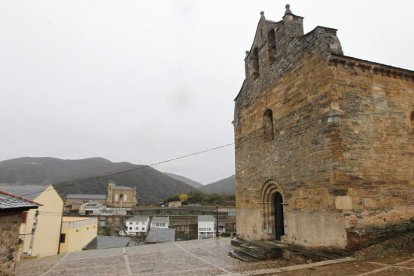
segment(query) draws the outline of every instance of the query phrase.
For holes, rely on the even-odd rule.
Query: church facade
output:
[[[287,4],[283,19],[277,22],[266,19],[262,11],[251,50],[245,53],[245,80],[235,100],[234,127],[235,134],[237,231],[238,237],[247,240],[278,240],[308,247],[335,248],[353,250],[360,248],[386,236],[405,231],[414,230],[414,71],[407,70],[344,55],[335,29],[319,26],[305,35],[303,29],[303,18],[293,14]]]
[[[136,187],[118,186],[112,181],[111,180],[108,184],[106,200],[106,206],[108,207],[121,208],[130,208],[134,207],[138,204],[136,192]]]

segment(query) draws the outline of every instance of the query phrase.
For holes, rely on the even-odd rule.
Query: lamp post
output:
[[[218,239],[219,235],[219,228],[218,221],[219,223],[218,218],[218,205],[219,207],[218,202],[217,200],[216,205],[216,236]]]

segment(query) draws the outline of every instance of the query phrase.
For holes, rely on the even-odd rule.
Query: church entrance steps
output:
[[[233,258],[238,259],[245,262],[253,262],[260,261],[260,259],[258,259],[247,254],[237,249],[234,249],[233,252],[229,252],[228,255]]]
[[[247,241],[239,239],[235,239],[230,242],[233,248],[233,252],[228,253],[231,256],[247,262],[284,258],[299,263],[309,263],[337,259],[343,257],[336,255],[312,250],[295,245],[283,243],[279,241]]]

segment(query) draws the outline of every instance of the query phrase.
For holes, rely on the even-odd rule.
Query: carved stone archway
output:
[[[285,198],[284,193],[281,187],[274,179],[270,179],[264,183],[261,192],[261,199],[262,211],[261,209],[262,214],[263,228],[264,233],[274,236],[276,227],[275,214],[275,208],[274,199],[276,194],[279,193],[283,199]]]

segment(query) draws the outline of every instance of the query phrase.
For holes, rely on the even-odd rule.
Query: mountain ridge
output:
[[[153,204],[161,202],[163,199],[174,194],[192,191],[194,188],[187,184],[162,173],[151,167],[143,165],[137,165],[127,162],[115,162],[99,157],[80,159],[62,159],[50,157],[23,157],[6,160],[0,162],[0,183],[21,184],[52,184],[63,197],[71,193],[94,193],[99,194],[106,193],[107,184],[110,180],[114,181],[119,185],[137,187],[137,196],[140,202],[146,204]]]
[[[187,184],[195,188],[200,188],[204,186],[204,185],[199,182],[196,181],[192,179],[185,177],[181,175],[179,175],[172,173],[166,173],[168,172],[164,173],[171,177]]]
[[[217,181],[206,185],[200,188],[200,190],[206,193],[220,193],[231,194],[235,194],[235,175],[233,175],[226,178]]]

